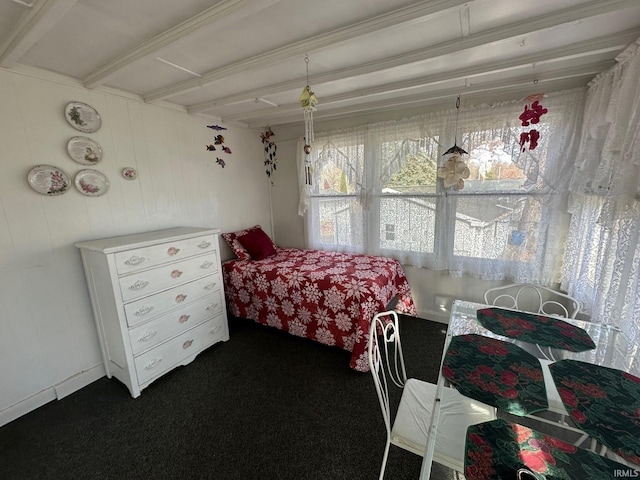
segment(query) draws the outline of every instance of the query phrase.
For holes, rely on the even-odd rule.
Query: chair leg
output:
[[[379,480],[383,480],[385,472],[387,460],[390,448],[390,442],[391,441],[387,440],[384,452],[383,457],[380,473]]]

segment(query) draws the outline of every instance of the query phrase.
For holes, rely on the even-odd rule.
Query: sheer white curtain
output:
[[[510,102],[476,109],[461,123],[461,131],[471,132],[463,141],[472,158],[475,148],[483,149],[486,143],[498,138],[503,142],[502,150],[523,173],[525,178],[521,180],[520,191],[530,194],[519,197],[522,210],[521,215],[508,217],[497,227],[502,227],[507,233],[522,232],[527,237],[526,246],[520,246],[508,240],[504,246],[504,239],[498,232],[484,244],[485,250],[500,245],[501,254],[497,256],[460,255],[452,248],[448,260],[449,273],[456,276],[464,274],[487,280],[509,280],[514,282],[535,283],[551,286],[560,282],[562,260],[569,219],[566,209],[572,162],[566,160],[574,158],[578,146],[574,136],[582,121],[585,92],[583,88],[549,94],[539,102],[549,111],[541,119],[539,124],[523,128],[518,117],[523,108],[523,101]],[[536,150],[520,149],[519,134],[534,127],[542,133]],[[479,189],[476,197],[470,192],[465,195],[452,197],[458,202],[481,203],[486,192]],[[486,198],[485,205],[492,200],[499,205],[500,193]],[[457,234],[450,240],[457,241]]]
[[[576,89],[547,95],[541,102],[548,111],[535,126],[522,126],[519,118],[524,106],[523,100],[436,112],[401,120],[366,125],[339,131],[316,132],[313,152],[307,159],[299,147],[299,172],[303,171],[307,160],[312,168],[312,186],[302,185],[299,213],[307,215],[307,247],[380,254],[396,258],[404,264],[435,269],[448,269],[451,275],[467,274],[484,279],[521,281],[548,284],[558,283],[567,225],[566,200],[572,162],[578,145],[572,139],[581,119],[585,89]],[[473,171],[463,190],[447,189],[433,174],[443,162],[443,153],[455,142],[470,153],[466,160]],[[535,127],[542,133],[536,150],[520,149],[520,134]],[[422,177],[416,184],[412,172],[420,169]]]
[[[571,197],[570,208],[572,219],[562,279],[562,287],[580,300],[586,312],[590,313],[593,321],[617,324],[637,342],[640,337],[640,219],[639,190],[640,182],[640,39],[626,49],[617,59],[618,63],[613,68],[594,79],[588,91],[581,141],[571,185]]]

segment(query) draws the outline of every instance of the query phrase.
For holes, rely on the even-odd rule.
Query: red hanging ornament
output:
[[[540,117],[548,112],[548,109],[544,107],[539,103],[542,98],[544,98],[544,94],[535,94],[527,97],[525,101],[524,111],[519,117],[522,123],[520,124],[524,127],[537,124],[540,122]],[[537,129],[533,129],[521,133],[519,143],[523,153],[526,149],[525,145],[528,143],[529,147],[529,150],[533,150],[537,147],[540,137],[540,133]]]
[[[525,151],[525,145],[528,141],[529,145],[529,150],[533,150],[537,147],[540,134],[537,130],[533,129],[528,132],[522,132],[520,135],[520,143],[521,151]]]
[[[518,117],[522,122],[522,126],[529,126],[530,123],[535,124],[539,123],[540,117],[549,111],[545,108],[536,101],[532,102],[530,108],[528,104],[524,106],[524,112]]]

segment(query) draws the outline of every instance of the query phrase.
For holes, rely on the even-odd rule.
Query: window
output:
[[[549,283],[558,277],[557,256],[560,252],[557,235],[549,228],[558,228],[564,220],[549,200],[555,164],[566,152],[567,131],[575,127],[570,112],[562,107],[562,98],[545,100],[550,111],[535,128],[541,133],[536,149],[520,148],[521,134],[531,129],[521,125],[522,102],[463,110],[456,132],[455,112],[448,111],[401,121],[369,125],[335,133],[317,133],[311,160],[313,182],[309,190],[307,223],[311,248],[380,254],[394,257],[406,264],[449,270],[454,273],[469,273],[484,278]],[[470,153],[463,157],[469,170],[463,189],[445,188],[438,176],[444,153],[455,142]]]
[[[523,165],[519,160],[522,153],[519,142],[519,137],[523,128],[519,124],[496,130],[467,131],[463,136],[463,144],[468,145],[469,151],[467,162],[470,174],[462,191],[456,192],[455,219],[453,238],[453,255],[474,258],[528,262],[535,256],[537,244],[536,240],[541,218],[540,202],[538,198],[526,190],[527,178]],[[546,152],[541,149],[534,153],[540,158],[545,156]]]
[[[336,144],[330,142],[325,145],[314,167],[312,190],[314,199],[314,206],[312,210],[314,227],[313,236],[320,244],[347,247],[364,248],[363,225],[364,218],[361,205],[358,201],[358,194],[362,189],[362,181],[364,174],[364,164],[363,159],[364,145],[360,143],[350,144]]]
[[[384,240],[390,242],[394,241],[396,239],[395,234],[395,224],[387,224],[389,223],[385,224],[385,231]]]
[[[385,142],[380,147],[381,168],[380,179],[380,192],[376,197],[379,213],[379,223],[383,229],[381,233],[380,249],[395,252],[419,252],[432,255],[435,251],[435,236],[437,172],[438,139],[433,137],[417,139],[406,139],[400,142]],[[387,225],[393,225],[393,236],[389,238]]]

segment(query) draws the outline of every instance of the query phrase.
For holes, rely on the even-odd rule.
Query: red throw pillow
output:
[[[261,229],[253,229],[243,235],[236,238],[240,243],[248,252],[252,259],[256,260],[260,260],[272,255],[276,255],[276,250],[270,237]]]
[[[251,259],[250,255],[247,250],[243,247],[237,239],[241,236],[246,234],[251,231],[261,229],[261,225],[254,225],[256,226],[247,229],[235,232],[223,233],[222,236],[229,246],[233,251],[236,255],[239,260],[249,260]]]

